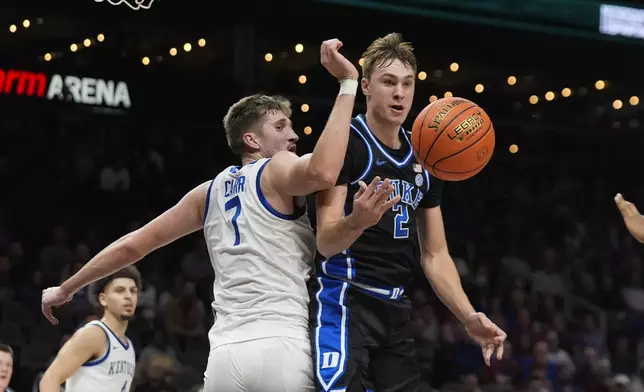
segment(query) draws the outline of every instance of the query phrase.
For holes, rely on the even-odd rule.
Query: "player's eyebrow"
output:
[[[282,118],[276,121],[275,121],[274,125],[284,125],[291,126],[292,124],[291,120],[287,118]]]
[[[415,75],[409,74],[403,77],[399,77],[396,75],[389,73],[384,73],[381,77],[383,78],[388,77],[396,79],[413,79]]]

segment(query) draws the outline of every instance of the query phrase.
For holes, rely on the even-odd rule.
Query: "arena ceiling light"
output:
[[[83,39],[79,42],[74,42],[69,45],[65,50],[70,52],[75,53],[83,49],[86,49],[99,44],[103,43],[105,40],[105,36],[103,33],[99,33],[94,37],[87,37]],[[50,51],[39,57],[46,62],[49,62],[57,58],[62,57],[62,51],[57,52],[53,51]]]

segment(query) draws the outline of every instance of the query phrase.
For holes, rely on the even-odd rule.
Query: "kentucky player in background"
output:
[[[130,390],[135,369],[135,353],[131,342],[125,335],[129,321],[134,316],[138,298],[138,291],[141,286],[141,278],[136,268],[129,266],[97,282],[92,288],[92,297],[104,310],[102,318],[88,323],[75,332],[59,351],[55,359],[44,374],[40,382],[40,392],[60,392],[60,386],[64,383],[66,392],[126,392]]]
[[[213,307],[217,318],[209,334],[211,349],[205,376],[205,392],[299,392],[313,389],[311,353],[308,331],[308,295],[306,284],[312,269],[315,251],[315,238],[304,210],[304,196],[334,185],[342,166],[349,136],[349,129],[358,83],[358,72],[354,65],[338,52],[343,43],[334,38],[321,45],[321,62],[330,73],[340,81],[340,90],[327,123],[312,153],[299,157],[295,153],[297,138],[290,121],[290,103],[283,98],[257,95],[244,98],[232,106],[225,117],[224,124],[229,145],[233,151],[241,156],[242,167],[232,166],[222,172],[212,181],[204,183],[191,191],[176,205],[142,228],[123,237],[101,252],[61,286],[48,289],[42,294],[43,313],[54,323],[50,308],[65,303],[79,289],[94,280],[139,260],[156,249],[203,228],[215,274]],[[385,203],[391,190],[382,188],[380,204]]]

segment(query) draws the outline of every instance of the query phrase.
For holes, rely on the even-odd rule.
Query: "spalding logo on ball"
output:
[[[422,110],[415,120],[412,129],[411,142],[417,161],[435,177],[448,181],[461,181],[472,177],[481,171],[491,159],[495,145],[495,134],[493,125],[487,113],[475,103],[463,98],[453,97],[440,99],[430,104]]]

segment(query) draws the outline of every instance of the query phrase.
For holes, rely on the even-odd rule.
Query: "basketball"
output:
[[[482,170],[490,160],[495,146],[495,134],[493,125],[487,113],[475,103],[463,98],[454,97],[440,99],[430,104],[422,110],[413,123],[411,138],[412,145],[417,161],[432,175],[440,179],[448,181],[459,181],[471,178]]]

